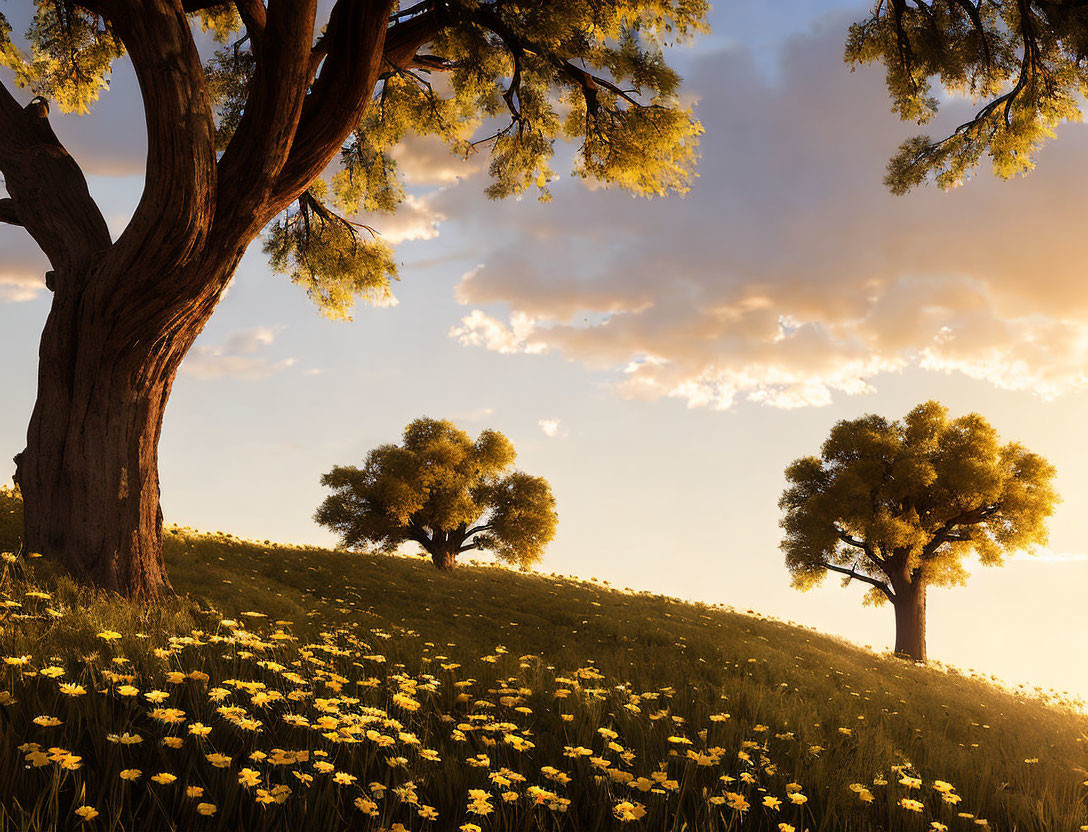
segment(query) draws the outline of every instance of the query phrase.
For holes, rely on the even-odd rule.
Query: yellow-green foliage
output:
[[[16,83],[32,90],[35,94],[55,101],[63,112],[88,113],[90,104],[96,101],[101,90],[107,88],[112,62],[124,53],[123,46],[113,33],[107,21],[98,15],[63,0],[36,0],[36,11],[27,38],[31,45],[30,55],[26,54],[12,42],[10,26],[0,13],[0,65],[13,71]]]
[[[971,98],[980,108],[975,116],[938,142],[924,136],[908,139],[889,163],[886,183],[894,193],[902,193],[932,177],[942,189],[962,184],[985,152],[991,157],[994,174],[1006,179],[1033,169],[1035,151],[1054,135],[1054,128],[1064,121],[1080,121],[1080,100],[1088,86],[1088,68],[1083,59],[1088,41],[1088,13],[1078,4],[1025,0],[1006,3],[993,0],[924,3],[892,2],[876,4],[870,18],[851,26],[845,57],[850,64],[883,63],[894,110],[903,119],[925,124],[937,114],[938,102],[930,87],[935,77],[947,91]]]
[[[488,551],[508,563],[528,567],[540,559],[547,544],[554,538],[557,521],[554,498],[546,480],[513,469],[516,454],[510,440],[495,430],[484,430],[475,441],[447,420],[417,419],[405,428],[402,445],[383,445],[369,452],[364,467],[338,466],[322,477],[322,484],[334,490],[318,509],[315,520],[340,534],[342,548],[357,549],[371,545],[390,553],[406,542],[415,542],[439,561],[470,551]]]
[[[961,561],[973,553],[984,565],[1001,565],[1004,554],[1046,543],[1046,522],[1059,499],[1052,486],[1055,470],[1045,459],[1014,443],[1000,444],[995,429],[977,413],[949,420],[946,407],[931,401],[916,407],[899,422],[872,415],[836,423],[819,456],[798,459],[785,471],[789,485],[782,498],[784,538],[782,545],[795,586],[804,590],[823,581],[829,566],[850,567],[861,580],[889,586],[904,568],[929,585],[961,584],[967,578]],[[881,603],[887,597],[878,591],[867,598]]]
[[[956,673],[911,666],[781,622],[578,581],[472,566],[439,577],[417,559],[346,554],[249,542],[173,528],[166,535],[171,575],[183,598],[151,610],[81,588],[24,555],[0,562],[0,658],[0,829],[371,830],[513,830],[696,829],[929,831],[934,820],[953,830],[1072,830],[1085,823],[1084,719],[1057,701],[1047,705]],[[0,547],[15,549],[19,503],[0,495]],[[75,812],[86,805],[99,814],[84,826]]]

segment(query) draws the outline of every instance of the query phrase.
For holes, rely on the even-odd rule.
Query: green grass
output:
[[[475,822],[484,830],[727,829],[928,830],[934,820],[953,829],[1038,830],[1075,830],[1087,823],[1086,720],[1063,701],[1041,702],[947,669],[917,667],[781,621],[581,581],[475,565],[440,574],[423,559],[356,555],[251,542],[171,528],[165,550],[177,598],[148,610],[80,587],[39,558],[0,564],[0,599],[13,602],[0,626],[0,657],[30,656],[25,665],[0,667],[0,688],[19,701],[0,707],[0,830],[80,827],[75,808],[90,804],[101,814],[86,826],[98,829],[377,829],[444,830]],[[439,818],[425,821],[413,805],[387,790],[371,817],[353,805],[377,782],[391,789],[409,780]],[[118,694],[122,674],[143,693],[156,687],[171,694],[163,706],[185,710],[185,724],[165,726],[149,716],[154,704]],[[18,551],[19,503],[0,492],[0,550]],[[77,769],[27,765],[28,741],[83,757]],[[283,722],[286,711],[318,719],[321,699],[334,699],[338,735]],[[257,788],[238,785],[238,772],[249,765],[267,788],[284,783],[293,790],[282,804],[259,805]],[[248,755],[277,748],[311,753],[307,762],[277,767]],[[232,680],[261,683],[286,699],[257,703]],[[484,818],[468,813],[469,789],[486,789],[493,811]],[[321,758],[358,780],[342,787],[312,767]],[[126,730],[145,736],[142,744],[122,748],[105,737]],[[625,823],[616,817],[624,802],[644,806],[646,817]],[[663,782],[644,792],[624,781],[651,776],[664,765]],[[955,807],[942,802],[933,782],[950,782],[961,800]],[[507,787],[488,778],[503,768],[526,778]],[[230,769],[215,769],[204,756],[215,750],[233,758]],[[57,685],[66,680],[84,685],[85,696],[65,697]],[[185,726],[198,721],[213,728],[207,739],[187,735]],[[739,813],[720,800],[739,794],[751,807]],[[608,767],[566,754],[580,745]],[[546,765],[568,774],[565,785],[540,774]],[[65,667],[60,680],[36,673],[49,663]],[[599,728],[615,730],[620,751],[609,750]],[[147,780],[161,770],[179,779],[166,787]],[[231,691],[223,702],[210,702],[207,691],[218,686]],[[52,729],[31,722],[39,714],[64,720]],[[143,771],[135,784],[119,780],[124,767]],[[801,806],[787,801],[795,783],[808,800]],[[218,807],[210,818],[195,814],[201,800]],[[216,712],[222,703],[247,709],[244,716]],[[181,749],[161,746],[166,735],[184,737]],[[922,801],[919,814],[900,806],[904,798]],[[899,783],[905,774],[923,780],[916,790]],[[777,811],[760,805],[767,795],[784,802]],[[310,772],[314,782],[306,786],[290,771]],[[106,629],[122,634],[116,642],[96,637]],[[185,797],[189,785],[205,788],[201,798]],[[440,762],[426,761],[419,748],[437,751]],[[170,684],[167,672],[198,675]],[[35,587],[51,594],[50,600],[25,595]],[[375,729],[394,744],[358,733]],[[487,768],[465,762],[486,753]],[[685,754],[706,751],[705,766]],[[421,707],[403,708],[405,693]],[[873,802],[858,799],[863,785]]]

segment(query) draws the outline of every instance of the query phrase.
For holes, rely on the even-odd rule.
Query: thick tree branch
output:
[[[872,547],[865,541],[850,535],[836,526],[833,528],[841,541],[854,548],[862,550],[870,560],[882,567],[885,565],[885,560],[876,554]]]
[[[19,218],[18,213],[16,209],[14,200],[9,198],[4,198],[0,200],[0,223],[4,223],[19,226],[24,225]]]
[[[870,584],[878,589],[890,600],[894,600],[895,597],[890,587],[883,582],[864,574],[856,572],[856,567],[849,569],[825,562],[821,564],[825,569],[846,575],[851,578]]]
[[[297,198],[337,155],[348,137],[361,120],[371,99],[379,75],[393,0],[338,0],[332,10],[323,41],[324,61],[305,101],[291,150],[267,206],[265,221],[269,220]]]
[[[405,68],[416,61],[416,52],[423,46],[433,40],[446,21],[441,7],[430,3],[430,8],[424,12],[400,21],[391,26],[386,34],[383,56],[386,62],[397,68]],[[425,56],[424,63],[430,64],[432,68],[446,68],[444,62],[433,56]]]
[[[24,108],[15,99],[4,85],[0,82],[0,167],[10,199],[3,200],[2,221],[22,225],[29,232],[61,277],[61,284],[94,253],[110,247],[111,242],[108,229],[100,211],[91,197],[82,171],[57,138],[48,121],[48,105],[37,98]]]
[[[271,0],[259,43],[255,45],[256,66],[242,118],[219,164],[219,197],[217,201],[216,226],[247,237],[263,225],[263,209],[287,160],[299,124],[310,78],[308,65],[317,8],[317,0]]]
[[[202,65],[185,14],[170,0],[144,0],[137,11],[111,15],[111,24],[127,49],[140,84],[148,133],[148,149],[144,192],[129,225],[114,247],[120,264],[134,262],[151,247],[158,252],[158,280],[186,262],[203,246],[215,210],[216,194],[215,132],[211,105]]]
[[[922,558],[926,559],[932,556],[946,542],[967,540],[971,538],[959,536],[970,532],[958,531],[958,527],[977,525],[986,521],[1001,511],[1001,503],[985,504],[974,509],[963,511],[948,520],[938,528],[927,544],[923,547]]]

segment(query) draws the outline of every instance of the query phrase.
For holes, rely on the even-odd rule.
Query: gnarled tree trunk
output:
[[[189,284],[202,286],[196,297],[155,288],[155,271],[120,275],[101,269],[90,275],[62,275],[68,285],[58,290],[41,341],[37,399],[30,422],[26,450],[20,455],[17,476],[24,500],[25,546],[59,561],[82,580],[135,597],[151,598],[170,590],[162,553],[162,515],[159,502],[158,447],[165,407],[182,360],[206,322],[234,268],[235,257],[204,266],[213,276]],[[143,288],[130,294],[119,287],[124,281]],[[180,269],[177,286],[187,285]]]
[[[926,651],[926,584],[920,576],[911,581],[896,582],[896,596],[893,602],[896,624],[895,654],[919,662],[925,662],[927,658]]]

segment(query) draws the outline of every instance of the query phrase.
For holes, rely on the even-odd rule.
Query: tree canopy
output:
[[[902,119],[924,124],[934,119],[941,103],[933,81],[953,96],[969,98],[978,108],[973,116],[939,139],[919,135],[906,141],[889,163],[886,183],[894,193],[903,193],[931,178],[943,189],[960,185],[988,153],[995,174],[1005,179],[1034,168],[1036,150],[1052,137],[1059,122],[1080,120],[1082,100],[1088,89],[1088,4],[1074,0],[878,0],[868,18],[851,26],[845,59],[852,64],[879,62],[885,66],[887,83],[894,110]]]
[[[876,414],[835,424],[819,455],[798,459],[785,470],[788,486],[780,501],[786,561],[796,587],[804,590],[821,582],[830,570],[870,585],[866,601],[879,604],[894,598],[900,574],[930,585],[962,584],[967,577],[962,560],[974,553],[984,565],[1001,565],[1006,554],[1047,542],[1046,521],[1059,500],[1052,484],[1056,469],[1044,459],[1016,443],[1001,444],[994,428],[978,413],[950,419],[945,407],[933,401],[917,406],[900,421],[890,421]]]
[[[516,454],[510,441],[498,431],[483,430],[475,441],[449,421],[424,418],[411,422],[404,431],[402,444],[383,445],[369,452],[363,468],[338,466],[322,477],[322,483],[333,491],[318,509],[314,519],[340,534],[340,546],[349,549],[373,547],[389,553],[405,543],[416,542],[442,568],[453,567],[456,557],[468,551],[489,551],[503,561],[526,568],[539,560],[555,533],[557,518],[554,499],[547,480],[513,469]]]
[[[648,196],[687,191],[694,170],[701,127],[678,95],[680,77],[665,61],[663,47],[706,30],[707,0],[554,0],[548,3],[466,0],[425,0],[413,4],[336,2],[325,27],[315,32],[313,2],[242,0],[223,3],[175,0],[175,5],[223,44],[203,65],[204,106],[214,113],[214,148],[223,174],[254,160],[241,157],[259,129],[286,129],[293,145],[266,218],[265,248],[274,269],[289,275],[327,316],[346,317],[356,297],[384,300],[397,273],[391,247],[380,238],[380,221],[361,223],[351,216],[392,214],[405,198],[403,180],[391,150],[409,134],[437,136],[461,157],[484,151],[490,155],[490,197],[520,196],[532,187],[547,201],[556,140],[575,143],[574,176]],[[16,83],[67,112],[86,113],[107,85],[113,62],[126,54],[125,31],[133,31],[139,5],[119,0],[36,0],[36,12],[22,49],[0,14],[0,65],[13,71]],[[359,61],[366,61],[360,7],[389,9],[377,84],[358,102]],[[269,124],[267,117],[293,85],[306,94],[298,126]]]

